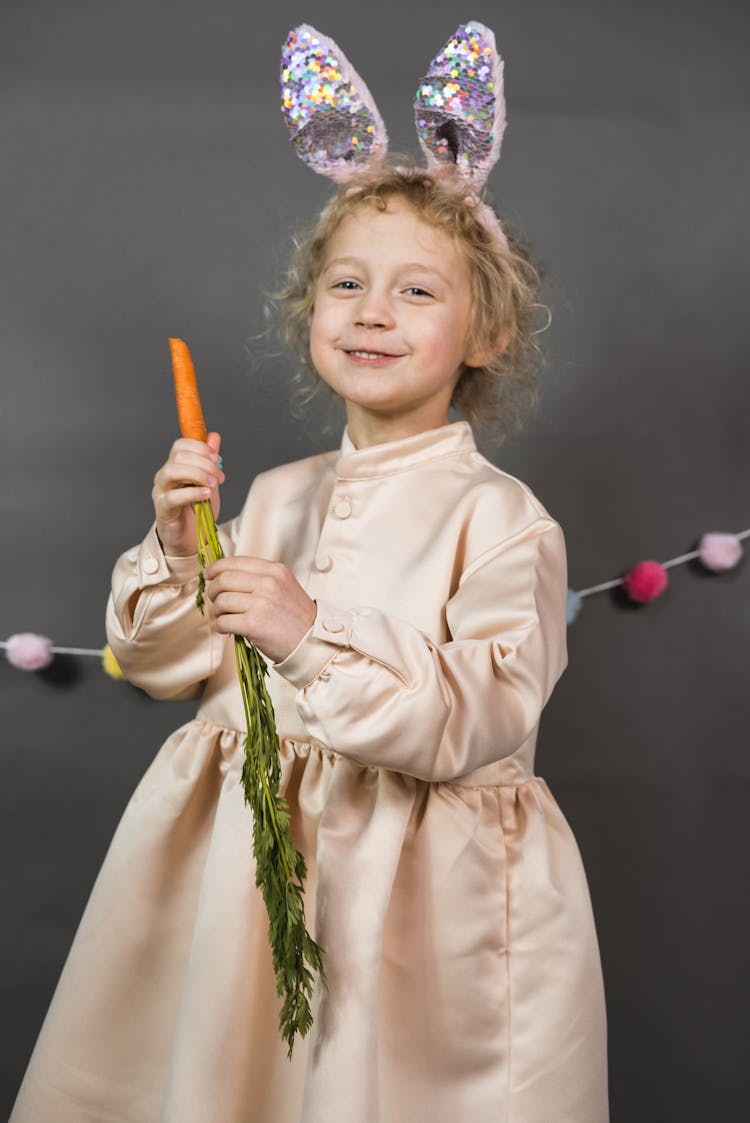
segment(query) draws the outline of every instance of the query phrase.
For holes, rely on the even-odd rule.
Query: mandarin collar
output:
[[[469,422],[461,420],[400,439],[358,449],[352,441],[345,427],[335,469],[338,478],[347,480],[376,477],[406,471],[425,461],[466,452],[477,451],[473,431]]]

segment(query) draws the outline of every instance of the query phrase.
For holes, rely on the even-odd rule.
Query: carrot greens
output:
[[[235,657],[247,727],[244,760],[241,779],[246,804],[250,807],[253,821],[253,851],[256,867],[256,884],[262,893],[269,920],[269,936],[278,995],[283,999],[279,1025],[291,1059],[295,1035],[305,1036],[312,1024],[311,1002],[315,971],[325,984],[323,949],[312,939],[305,926],[303,893],[307,872],[303,855],[296,848],[291,835],[288,801],[280,793],[280,748],[272,702],[266,686],[268,668],[262,654],[243,636],[234,636]],[[188,348],[181,340],[169,339],[181,434],[206,441],[206,430],[193,366]],[[201,566],[196,604],[204,612],[205,568],[224,555],[209,499],[194,503],[198,541],[198,560]]]

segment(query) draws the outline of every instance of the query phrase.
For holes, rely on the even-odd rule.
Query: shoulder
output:
[[[530,521],[537,518],[552,520],[552,517],[541,500],[528,484],[495,465],[479,452],[475,451],[472,455],[474,470],[472,488],[476,498],[489,505],[500,505],[504,508],[510,508],[520,521]]]
[[[496,466],[477,451],[470,456],[472,471],[467,474],[465,490],[460,504],[462,529],[465,545],[464,566],[472,566],[484,557],[502,550],[523,539],[546,535],[558,539],[564,552],[564,537],[560,526],[537,495],[527,483]]]

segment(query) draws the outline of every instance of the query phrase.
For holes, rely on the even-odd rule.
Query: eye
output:
[[[419,297],[423,297],[432,298],[433,294],[420,286],[414,285],[407,287],[404,291],[407,295]]]
[[[344,291],[355,291],[360,287],[358,282],[348,279],[344,279],[333,283],[332,288]]]

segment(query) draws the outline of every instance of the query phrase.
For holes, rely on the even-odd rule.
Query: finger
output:
[[[157,513],[166,517],[182,509],[209,498],[212,491],[208,488],[186,486],[157,494],[154,499],[154,505]]]
[[[194,447],[173,447],[168,458],[168,462],[197,458],[215,463],[216,455],[208,445],[197,442],[189,442]]]
[[[206,595],[215,601],[222,595],[235,593],[245,596],[252,594],[258,586],[258,578],[245,571],[225,571],[219,575],[209,574],[210,567],[204,571]]]
[[[194,457],[167,462],[162,470],[160,482],[162,488],[170,484],[177,487],[188,485],[200,485],[207,486],[212,488],[225,481],[225,475],[218,465],[206,459]]]
[[[241,615],[247,612],[251,607],[250,600],[251,593],[238,591],[225,591],[214,597],[210,597],[213,612],[215,617],[237,615]]]
[[[220,459],[217,453],[212,452],[208,453],[199,453],[193,450],[186,449],[174,451],[167,460],[166,465],[172,466],[177,464],[188,465],[197,465],[208,469],[215,468]]]
[[[175,454],[170,457],[164,466],[172,469],[177,466],[181,466],[184,468],[199,467],[205,470],[222,473],[221,471],[223,464],[222,460],[219,454],[201,455],[188,451],[183,451]]]
[[[269,577],[274,575],[283,568],[280,563],[261,558],[244,555],[232,555],[215,561],[205,572],[206,577],[215,577],[229,572],[239,574],[245,573],[250,574],[257,578]]]
[[[219,618],[213,618],[213,626],[218,633],[223,634],[232,634],[240,636],[247,636],[249,628],[245,614],[233,614],[231,615],[224,615]]]
[[[208,441],[201,441],[191,438],[186,438],[180,437],[173,442],[170,452],[170,457],[181,452],[191,452],[200,454],[210,458],[214,456],[215,450]]]
[[[208,458],[189,451],[171,453],[169,459],[158,469],[153,481],[160,490],[164,490],[169,484],[186,483],[203,484],[207,483],[206,475],[215,476],[221,483],[223,474],[216,463]],[[200,472],[205,473],[201,478]]]
[[[215,441],[213,443],[197,441],[185,438],[181,438],[174,442],[168,458],[167,463],[192,463],[197,462],[207,465],[221,465],[222,461],[221,456]]]

